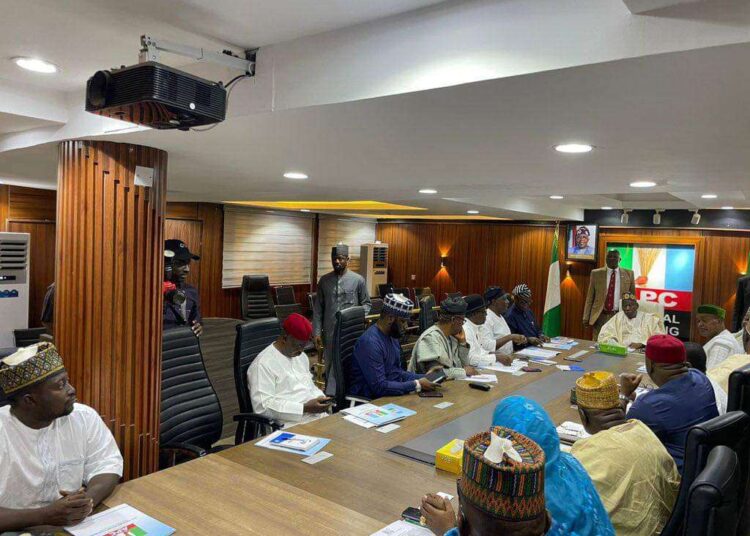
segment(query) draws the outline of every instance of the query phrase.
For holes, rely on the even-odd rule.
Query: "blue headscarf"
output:
[[[546,458],[545,469],[545,495],[546,507],[555,522],[546,536],[558,536],[574,534],[581,536],[614,536],[614,529],[593,483],[583,467],[572,455],[561,452],[559,437],[555,426],[542,406],[530,399],[519,396],[512,396],[504,399],[497,406],[494,412],[492,425],[510,428],[532,439],[544,450]]]

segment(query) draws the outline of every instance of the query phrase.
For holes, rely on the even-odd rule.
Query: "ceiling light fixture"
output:
[[[308,175],[300,172],[286,172],[283,176],[288,179],[299,180],[301,180],[308,179]]]
[[[601,209],[604,210],[611,210],[614,208],[610,206],[602,206]]]
[[[691,224],[696,225],[700,224],[701,216],[698,210],[695,210],[691,219]]]
[[[560,200],[564,199],[564,196],[558,195],[552,195],[548,198],[555,200]]]
[[[620,219],[621,223],[621,224],[626,225],[629,223],[629,216],[630,210],[624,209]]]
[[[554,149],[559,152],[571,154],[577,154],[586,153],[592,151],[593,146],[588,144],[570,143],[568,144],[560,144],[555,146]]]
[[[648,188],[656,186],[656,182],[646,180],[631,182],[629,187],[638,188]]]
[[[436,194],[438,190],[429,188],[419,189],[419,193],[426,194]]]
[[[477,210],[467,210],[467,214],[471,214],[474,215],[479,214],[479,211]]]
[[[732,210],[735,208],[732,206],[722,206],[721,209],[726,210]]]
[[[23,57],[14,57],[12,60],[17,66],[26,70],[38,73],[51,74],[58,72],[58,67],[51,63],[37,58]]]
[[[661,210],[655,210],[655,211],[654,215],[652,219],[653,225],[660,225],[661,223]]]
[[[704,194],[700,196],[703,199],[716,199],[718,195],[714,194]]]

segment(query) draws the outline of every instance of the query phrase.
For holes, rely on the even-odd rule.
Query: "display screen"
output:
[[[0,275],[0,281],[14,281],[16,280],[16,276],[14,275]]]

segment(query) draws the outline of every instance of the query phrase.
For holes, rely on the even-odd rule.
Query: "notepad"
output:
[[[175,529],[164,524],[127,504],[122,504],[90,517],[86,519],[81,523],[75,526],[65,528],[67,532],[74,536],[169,536],[175,533]]]
[[[516,355],[524,356],[530,358],[536,358],[547,359],[558,356],[559,352],[551,350],[544,349],[533,347],[528,347],[516,352]]]
[[[459,379],[461,380],[468,381],[476,383],[497,383],[497,377],[493,374],[479,374],[481,375],[476,375],[464,377]]]
[[[517,372],[522,368],[528,364],[524,361],[519,359],[514,359],[511,365],[504,365],[498,362],[494,363],[491,365],[482,366],[479,368],[486,370],[490,370],[496,372],[500,372],[513,374]]]
[[[376,426],[380,426],[401,420],[405,418],[416,414],[416,412],[402,407],[395,404],[388,404],[379,407],[373,404],[365,404],[344,409],[340,412],[353,416],[371,423]]]
[[[312,455],[323,449],[330,441],[330,439],[313,437],[314,436],[304,436],[300,434],[291,434],[282,430],[278,430],[256,442],[254,446],[296,454],[300,454],[306,456]],[[304,451],[288,447],[279,442],[273,443],[276,439],[284,434],[296,436],[297,440],[291,443],[295,446],[305,443],[309,438],[317,441],[311,447]]]
[[[428,528],[419,526],[399,520],[370,535],[373,536],[434,536],[434,533]]]

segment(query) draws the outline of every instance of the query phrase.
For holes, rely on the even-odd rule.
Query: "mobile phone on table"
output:
[[[441,398],[444,396],[442,392],[436,391],[421,391],[418,393],[419,397],[428,398]]]
[[[469,387],[475,389],[485,391],[485,392],[490,390],[491,386],[487,384],[481,383],[479,383],[469,382]]]
[[[521,368],[522,371],[527,372],[542,372],[542,370],[540,368],[528,366],[525,366]]]
[[[447,377],[444,369],[439,369],[441,370],[434,371],[426,375],[425,378],[432,383],[439,384],[443,382]]]
[[[420,510],[414,507],[408,507],[402,512],[401,517],[406,521],[417,525],[421,525],[420,521],[422,516]]]

